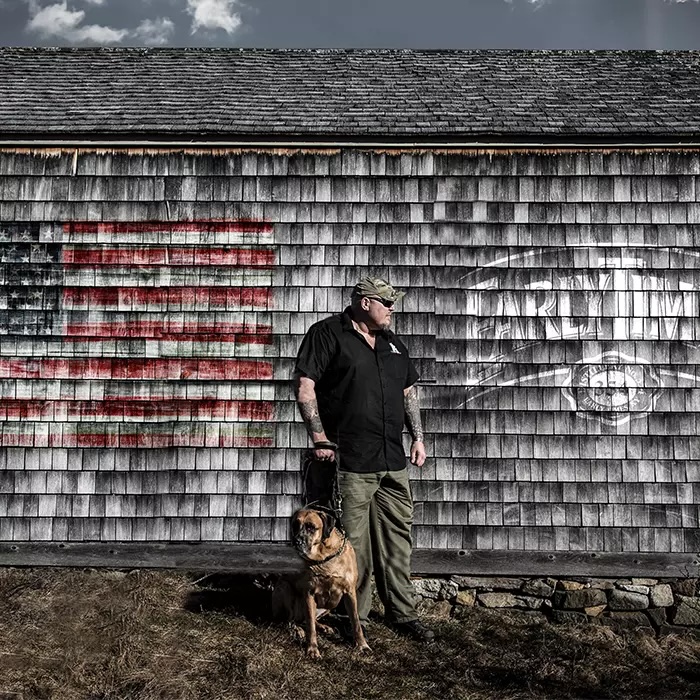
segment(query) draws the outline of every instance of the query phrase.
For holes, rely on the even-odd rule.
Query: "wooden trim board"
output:
[[[62,567],[130,569],[137,568],[155,568],[234,572],[239,573],[288,573],[300,569],[300,561],[290,546],[277,543],[228,544],[207,542],[195,543],[64,543],[0,542],[0,567]],[[573,576],[607,577],[616,578],[631,576],[661,578],[700,577],[700,558],[699,554],[566,552],[544,552],[504,550],[423,550],[414,550],[412,572],[417,575],[542,576],[560,577]]]

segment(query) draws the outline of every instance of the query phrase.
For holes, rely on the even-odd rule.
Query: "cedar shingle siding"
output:
[[[342,148],[130,151],[22,151],[8,147],[0,153],[0,307],[0,541],[286,541],[288,516],[299,503],[299,469],[308,438],[296,412],[289,378],[299,341],[311,322],[341,310],[356,279],[374,273],[409,291],[394,322],[419,365],[429,461],[422,470],[411,468],[416,506],[415,546],[430,549],[638,552],[698,552],[700,499],[700,202],[700,158],[698,150],[471,150]],[[558,110],[570,109],[563,131],[597,138],[615,128],[623,136],[689,136],[698,128],[696,54],[477,52],[40,51],[0,50],[0,64],[41,72],[58,59],[69,73],[55,73],[57,85],[84,70],[93,81],[124,73],[167,89],[172,61],[181,67],[182,96],[159,113],[127,99],[122,115],[96,110],[96,122],[69,123],[66,99],[59,110],[39,109],[25,123],[0,99],[1,130],[77,137],[84,126],[95,134],[193,131],[198,116],[187,103],[187,82],[200,72],[217,76],[233,64],[246,68],[220,84],[226,101],[248,84],[248,108],[277,84],[280,95],[304,94],[321,74],[356,83],[368,105],[392,92],[362,93],[371,75],[423,93],[422,114],[406,112],[398,101],[383,111],[406,118],[384,131],[381,113],[372,137],[402,136],[404,128],[427,134],[482,133],[478,114],[490,114],[482,132],[511,137],[552,132]],[[236,128],[218,121],[217,105],[192,96],[205,110],[204,129],[234,135],[315,132],[304,102],[283,101]],[[96,421],[110,395],[182,401],[140,413],[126,409]],[[367,134],[367,126],[330,103],[322,134]],[[11,87],[21,110],[45,82],[18,90],[4,72],[0,93]],[[224,352],[220,328],[239,312],[245,326]],[[605,79],[615,97],[634,92],[638,99],[619,114],[600,89]],[[126,284],[147,292],[105,301],[99,288]],[[250,363],[235,376],[213,370],[208,360]],[[244,242],[210,222],[249,222]],[[76,109],[88,108],[96,95],[71,83]],[[520,95],[541,106],[539,89],[555,100],[544,112],[529,112]],[[157,329],[147,338],[122,330],[146,319]],[[157,254],[175,267],[167,281],[152,270]],[[435,81],[421,82],[421,69],[446,76],[439,101]],[[98,338],[103,323],[117,324],[120,341]],[[561,99],[563,85],[586,92],[588,101]],[[275,71],[290,63],[298,81],[289,85]],[[200,244],[219,247],[203,262],[191,251]],[[203,290],[185,310],[181,287]],[[651,86],[636,77],[653,68],[659,80]],[[230,249],[242,247],[242,263],[229,265]],[[138,266],[119,277],[114,259]],[[523,83],[527,65],[547,73]],[[260,251],[264,264],[251,263],[250,250]],[[494,109],[478,111],[487,93]]]
[[[272,222],[276,263],[272,276],[270,308],[261,313],[271,324],[275,342],[263,350],[274,369],[270,380],[246,383],[248,396],[274,398],[269,447],[242,449],[205,448],[217,420],[200,420],[200,447],[162,449],[42,448],[40,428],[63,435],[67,420],[3,421],[3,444],[9,444],[15,427],[30,438],[26,448],[3,449],[2,539],[148,540],[285,540],[287,518],[297,501],[299,467],[306,438],[296,414],[288,378],[301,335],[312,321],[342,309],[355,278],[369,270],[411,290],[395,323],[419,361],[430,461],[423,470],[415,470],[416,546],[432,548],[640,551],[695,551],[700,450],[696,420],[698,404],[698,250],[695,239],[700,207],[695,201],[698,155],[613,153],[465,155],[344,151],[334,154],[192,156],[80,155],[75,176],[71,157],[3,156],[3,170],[33,174],[2,176],[4,222],[113,221],[256,219]],[[89,398],[91,381],[56,379],[51,384],[13,378],[11,364],[1,384],[4,399]],[[46,353],[41,327],[24,327],[20,335],[7,326],[11,316],[30,311],[3,310],[3,358],[30,358]],[[45,292],[74,272],[58,263],[44,263],[45,289],[40,275],[32,283]],[[100,344],[101,357],[145,353],[141,340],[130,340],[117,347]],[[3,264],[6,284],[32,268],[17,258]],[[150,379],[175,394],[185,379]],[[65,202],[55,202],[42,193],[66,191]],[[158,428],[177,432],[181,426],[166,422]],[[93,380],[93,399],[106,382]],[[92,419],[86,414],[79,423],[87,430]],[[26,226],[5,227],[17,236]],[[218,381],[220,393],[232,382]],[[204,186],[208,201],[197,201]]]

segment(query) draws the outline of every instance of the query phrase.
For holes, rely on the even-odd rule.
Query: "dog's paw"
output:
[[[368,643],[365,641],[361,643],[356,645],[355,646],[355,651],[359,652],[370,653],[372,652],[372,650]]]
[[[306,655],[308,658],[315,659],[320,659],[321,657],[320,651],[319,651],[318,647],[309,646],[306,650]]]
[[[333,636],[337,633],[335,629],[329,625],[317,623],[317,630],[321,633],[327,636]]]

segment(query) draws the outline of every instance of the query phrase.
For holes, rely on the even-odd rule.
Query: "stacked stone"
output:
[[[452,576],[448,579],[426,578],[413,580],[417,595],[426,601],[426,607],[461,618],[469,608],[478,607],[515,609],[559,623],[589,623],[606,625],[615,629],[634,629],[662,635],[692,631],[700,626],[700,579],[691,578],[677,579],[630,578],[614,579],[578,578],[571,580],[489,577]]]

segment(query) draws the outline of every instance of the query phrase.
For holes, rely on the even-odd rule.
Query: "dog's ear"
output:
[[[323,523],[322,536],[322,540],[327,539],[331,535],[336,524],[336,520],[335,516],[329,513],[322,512],[320,515]]]

